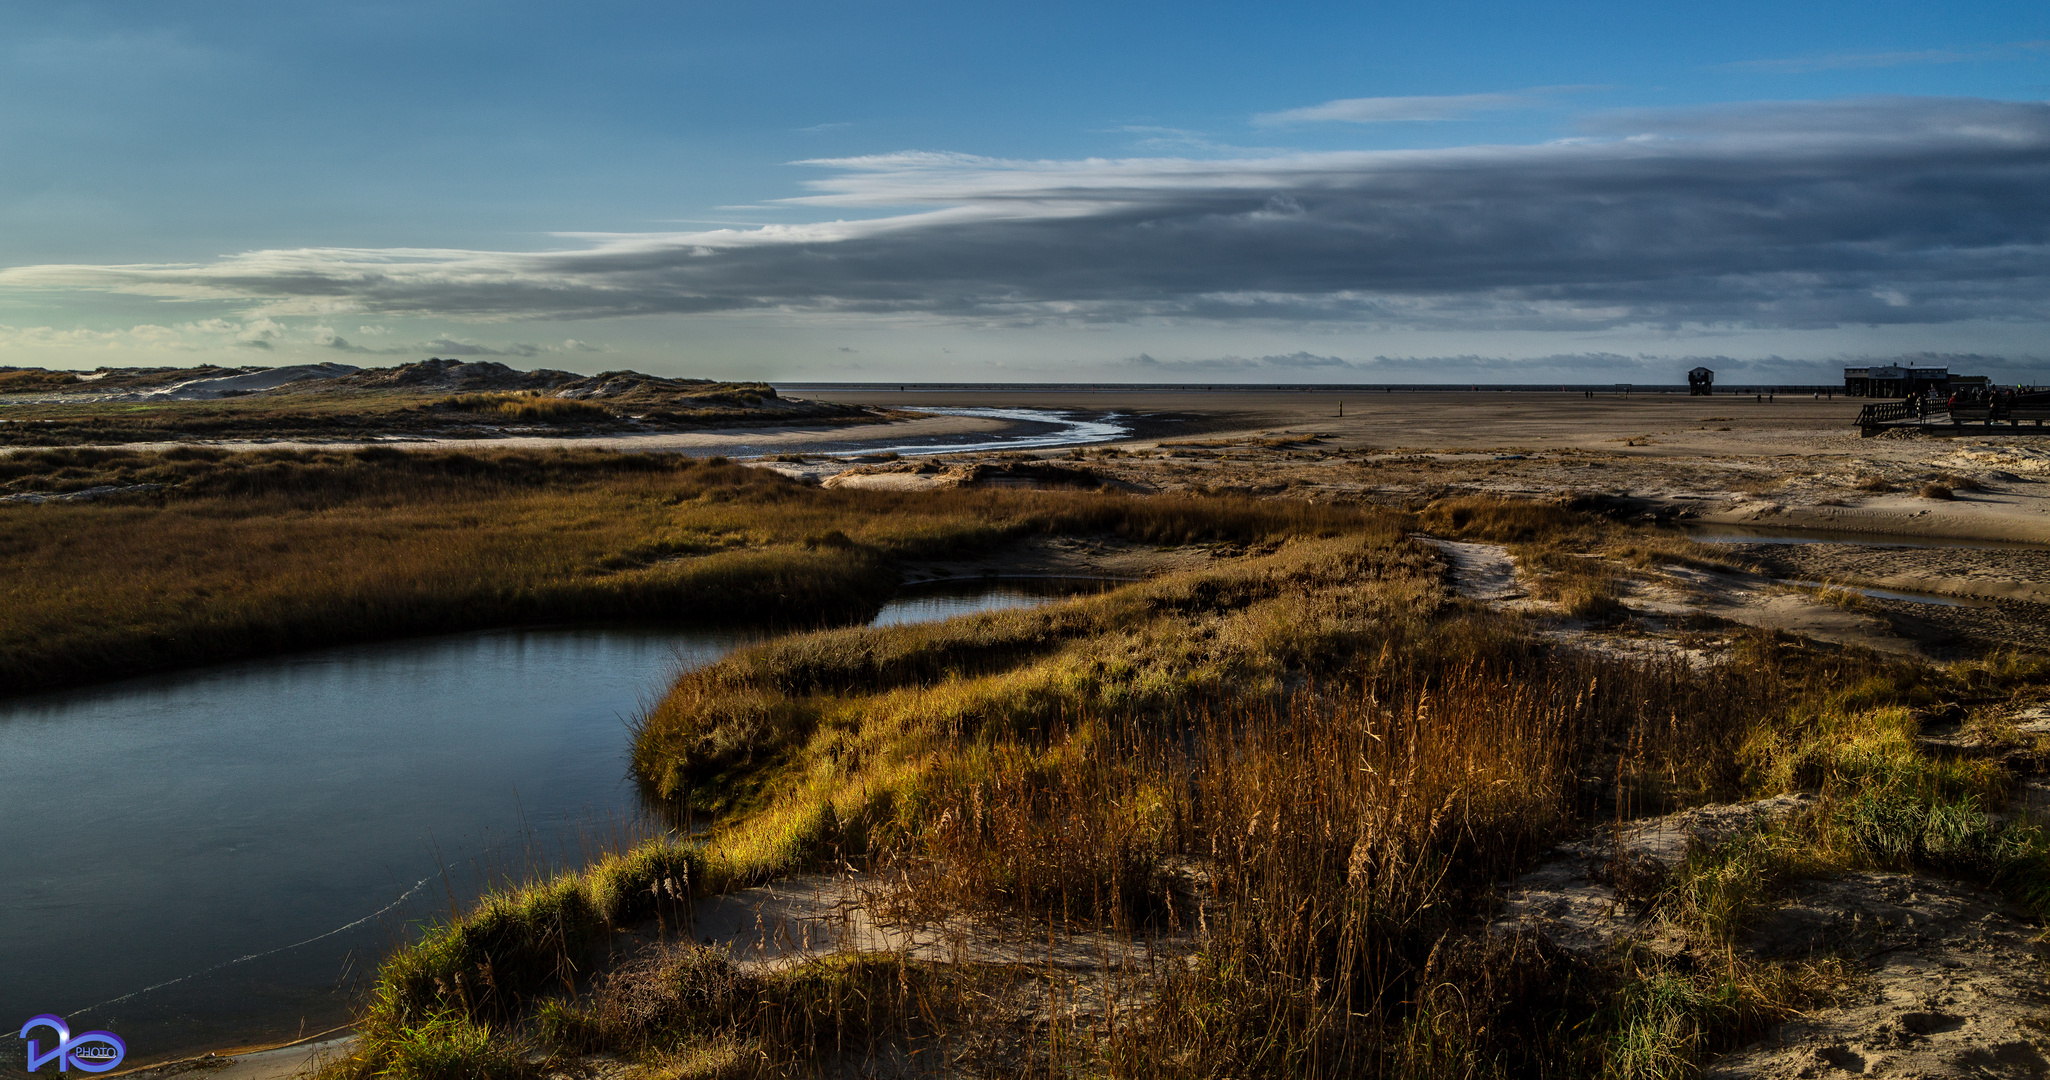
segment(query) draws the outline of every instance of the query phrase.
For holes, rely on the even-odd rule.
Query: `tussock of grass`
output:
[[[583,872],[484,896],[470,911],[413,945],[402,947],[385,960],[360,1027],[368,1041],[388,1058],[418,1032],[451,1015],[488,1019],[512,1016],[533,996],[547,989],[573,986],[580,963],[613,929],[688,902],[703,859],[695,850],[658,842],[602,860]],[[439,1041],[468,1036],[459,1030],[435,1036]]]
[[[1520,544],[1542,541],[1555,543],[1568,538],[1595,539],[1595,526],[1585,515],[1578,514],[1555,502],[1528,500],[1507,500],[1473,496],[1440,499],[1428,504],[1419,515],[1419,521],[1425,528],[1442,535],[1501,543]]]
[[[540,1071],[527,1062],[525,1048],[519,1041],[493,1032],[489,1027],[457,1011],[443,1011],[402,1029],[389,1040],[385,1063],[377,1075],[412,1080],[511,1080],[538,1075]]]
[[[1842,865],[1814,843],[1814,822],[1800,821],[1765,829],[1749,830],[1710,850],[1694,850],[1651,901],[1661,918],[1682,933],[1726,946],[1750,917],[1768,908],[1788,882],[1833,871]]]
[[[0,371],[0,394],[27,393],[56,389],[72,386],[80,381],[75,374],[68,372],[29,369]]]
[[[2001,691],[2040,681],[2045,675],[2042,659],[1996,656],[1942,673],[1899,662],[1880,662],[1868,671],[1828,674],[1829,688],[1816,693],[1778,725],[1755,730],[1741,753],[1756,782],[1770,789],[1818,791],[1825,810],[1805,835],[1814,856],[1847,867],[1940,873],[1997,886],[2041,915],[2050,916],[2050,842],[2033,822],[2000,823],[1988,813],[2006,803],[2015,781],[2009,770],[1991,759],[1930,757],[1914,743],[1929,705],[1942,706],[1946,697]]]
[[[533,1053],[628,1053],[643,1063],[642,1075],[677,1079],[785,1076],[793,1066],[831,1061],[874,1061],[882,1039],[916,1048],[966,1013],[972,974],[887,955],[833,956],[771,971],[742,971],[721,951],[685,943],[607,974],[584,999],[547,998],[518,1017],[501,1012],[494,1023],[451,1008],[398,1019],[373,1013],[357,1051],[322,1074],[328,1079],[386,1077],[427,1080],[519,1080],[546,1072],[547,1059]]]
[[[1840,964],[1824,963],[1785,967],[1745,962],[1732,957],[1708,969],[1690,968],[1642,954],[1626,957],[1618,984],[1590,1026],[1596,1049],[1593,1073],[1619,1080],[1680,1080],[1697,1076],[1712,1053],[1729,1049],[1840,993],[1847,982]]]
[[[436,403],[439,407],[461,411],[491,413],[515,420],[548,422],[605,421],[613,418],[613,412],[598,402],[557,397],[537,392],[520,392],[459,394],[446,397]]]

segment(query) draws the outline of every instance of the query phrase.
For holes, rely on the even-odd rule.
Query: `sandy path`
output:
[[[354,1035],[320,1039],[273,1049],[238,1052],[231,1051],[110,1074],[114,1077],[135,1077],[139,1080],[160,1080],[183,1075],[195,1080],[281,1080],[310,1075],[327,1062],[350,1052],[357,1041]]]

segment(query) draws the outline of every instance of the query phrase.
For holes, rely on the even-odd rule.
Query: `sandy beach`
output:
[[[1608,394],[1589,399],[1574,393],[1459,391],[1373,394],[1255,390],[1185,391],[837,391],[838,401],[910,410],[923,406],[1063,408],[1122,415],[1136,435],[1114,445],[1158,455],[1188,441],[1239,443],[1220,455],[1097,462],[1092,468],[1162,491],[1200,483],[1326,497],[1357,497],[1437,484],[1532,498],[1582,494],[1631,499],[1700,521],[1948,538],[2050,542],[2050,435],[2002,432],[1863,438],[1854,424],[1862,399],[1838,398]],[[1950,499],[1924,497],[1921,489],[1948,477],[1979,485],[1979,491],[1952,486]],[[1262,440],[1316,435],[1314,446],[1261,446]],[[862,437],[888,437],[885,425],[862,430]]]

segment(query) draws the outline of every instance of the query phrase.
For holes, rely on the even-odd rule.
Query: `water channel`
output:
[[[1797,545],[1833,544],[1928,549],[2042,550],[2049,546],[2041,542],[2015,541],[1991,539],[1959,539],[1825,529],[1812,529],[1741,524],[1715,524],[1689,523],[1681,528],[1688,538],[1697,542],[1719,544],[1774,544]]]
[[[55,1012],[77,1029],[107,1028],[128,1040],[131,1065],[221,1046],[288,1039],[346,1023],[349,1000],[385,951],[419,924],[467,903],[481,888],[549,866],[581,864],[591,853],[667,827],[627,777],[628,720],[679,671],[718,658],[744,640],[741,635],[614,626],[503,630],[342,648],[212,667],[0,702],[0,1016],[2,1020]],[[886,605],[872,623],[893,625],[1046,602],[1084,587],[1075,581],[1016,581],[920,590]]]

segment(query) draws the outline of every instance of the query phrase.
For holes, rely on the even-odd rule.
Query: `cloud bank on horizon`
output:
[[[791,203],[870,215],[818,223],[694,232],[563,236],[580,246],[552,252],[343,247],[256,250],[201,264],[45,265],[0,269],[0,289],[106,291],[173,300],[229,300],[262,317],[351,313],[496,321],[755,311],[910,314],[1021,325],[1167,318],[1210,321],[1348,321],[1382,326],[1557,330],[1633,325],[1790,327],[2050,318],[2050,104],[1969,99],[1875,98],[1609,113],[1588,121],[1586,136],[1537,144],[1317,153],[1221,160],[1151,158],[1021,161],[942,153],[901,153],[810,162],[835,171]],[[1358,102],[1332,102],[1334,120]]]
[[[600,350],[573,339],[560,346],[475,343],[445,332],[410,346],[348,338],[324,325],[335,315],[498,324],[764,312],[794,319],[888,317],[903,322],[994,328],[1190,326],[1596,334],[1634,327],[1669,334],[1942,324],[2044,324],[2050,307],[2050,103],[1951,97],[1869,97],[1591,113],[1576,136],[1536,143],[1226,156],[1020,160],[937,152],[907,152],[803,161],[829,173],[783,204],[834,221],[688,232],[556,234],[561,250],[332,247],[259,249],[200,263],[34,265],[0,269],[0,294],[106,294],[212,306],[241,320],[194,320],[183,327],[236,327],[222,344],[400,356],[429,347],[451,354],[526,356]],[[1134,374],[1349,377],[1474,367],[1479,358],[1341,360],[1301,350],[1259,358],[1124,359]],[[1395,123],[1517,108],[1550,91],[1344,100],[1254,118],[1268,125]],[[0,344],[92,339],[175,347],[182,331],[147,325],[125,334],[0,329]],[[1521,366],[1549,378],[1647,367],[1615,352],[1562,352]],[[2033,370],[2041,357],[2016,357],[2012,367]]]

